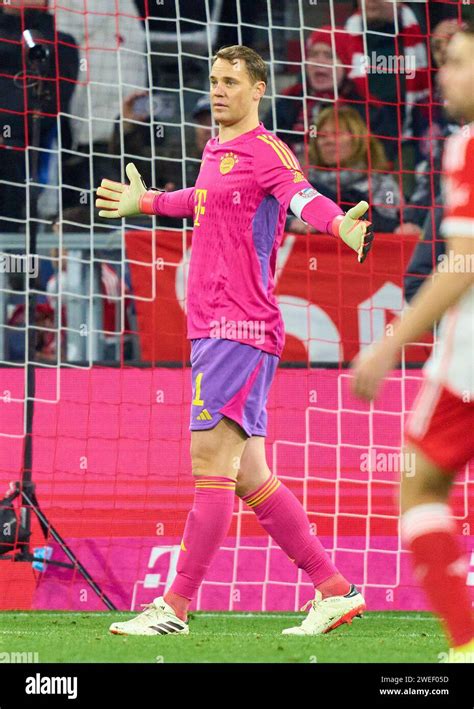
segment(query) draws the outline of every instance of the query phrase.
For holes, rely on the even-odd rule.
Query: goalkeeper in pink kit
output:
[[[274,291],[275,256],[281,243],[288,209],[319,231],[341,239],[356,251],[359,262],[364,260],[374,239],[370,223],[362,219],[369,205],[362,201],[346,214],[333,202],[320,194],[306,181],[296,158],[286,144],[265,129],[258,117],[259,103],[265,92],[267,77],[265,62],[249,47],[235,46],[222,49],[214,56],[210,79],[210,99],[219,134],[207,142],[195,187],[171,192],[147,190],[133,164],[127,164],[128,185],[102,180],[96,203],[102,217],[121,218],[142,213],[193,219],[192,253],[188,284],[188,337],[191,341],[193,396],[190,421],[192,471],[195,478],[195,498],[185,525],[176,577],[163,597],[156,598],[140,615],[128,621],[112,623],[110,630],[114,634],[143,635],[188,634],[187,611],[228,532],[236,494],[253,509],[261,525],[297,566],[305,570],[315,587],[315,597],[300,626],[283,630],[284,634],[313,635],[323,634],[361,614],[365,607],[363,596],[336,568],[316,536],[311,535],[307,516],[300,502],[270,470],[264,457],[267,426],[266,400],[284,344],[284,328]]]

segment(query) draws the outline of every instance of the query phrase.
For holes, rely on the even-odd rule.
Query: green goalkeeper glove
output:
[[[361,219],[368,209],[368,203],[364,201],[360,201],[357,205],[348,210],[347,214],[336,217],[333,222],[333,232],[336,236],[340,236],[347,245],[357,252],[359,263],[362,263],[371,249],[374,238],[373,228],[371,222]]]
[[[135,216],[141,214],[140,201],[147,191],[146,187],[141,176],[133,162],[126,165],[126,173],[130,183],[129,185],[116,182],[106,179],[102,179],[101,185],[97,190],[97,198],[95,203],[96,207],[101,209],[98,216],[112,219],[117,218]]]

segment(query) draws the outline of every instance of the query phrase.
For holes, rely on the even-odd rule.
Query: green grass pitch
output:
[[[304,615],[292,613],[218,613],[195,612],[190,616],[190,636],[123,637],[108,634],[108,626],[115,620],[126,620],[136,614],[131,613],[89,612],[17,612],[0,613],[0,653],[11,653],[11,663],[20,661],[15,653],[38,653],[30,661],[59,663],[63,662],[96,663],[118,662],[129,663],[183,662],[236,663],[258,662],[277,663],[343,662],[357,663],[386,662],[439,662],[438,654],[447,651],[447,644],[438,621],[428,613],[388,612],[369,612],[361,619],[354,619],[352,626],[345,625],[326,635],[317,637],[290,637],[281,635],[282,629],[299,623]],[[3,663],[6,656],[1,654]]]

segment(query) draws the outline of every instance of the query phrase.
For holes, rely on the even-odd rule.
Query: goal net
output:
[[[269,82],[260,115],[264,123],[292,147],[308,177],[345,209],[364,198],[369,202],[378,244],[362,267],[342,246],[289,217],[276,268],[276,292],[287,332],[285,348],[268,400],[268,465],[305,505],[311,525],[343,574],[360,587],[371,610],[424,609],[424,598],[413,580],[399,531],[398,494],[400,474],[411,474],[415,462],[400,456],[404,422],[420,386],[421,366],[432,349],[431,335],[406,349],[400,368],[391,374],[378,400],[368,407],[351,396],[349,363],[359,351],[380,337],[406,305],[406,288],[429,273],[405,275],[424,228],[427,254],[433,265],[440,247],[437,226],[441,204],[437,190],[438,110],[433,46],[441,20],[460,21],[466,9],[462,3],[379,3],[388,32],[373,25],[372,8],[335,0],[54,0],[32,3],[5,0],[0,8],[0,309],[0,482],[6,498],[0,504],[0,608],[104,610],[103,593],[121,610],[134,609],[163,593],[175,574],[182,533],[194,491],[189,452],[189,410],[192,397],[186,322],[186,282],[192,246],[190,221],[146,217],[113,223],[97,217],[93,195],[102,177],[125,182],[125,165],[133,160],[148,185],[174,190],[195,184],[204,143],[216,132],[207,95],[212,53],[220,46],[241,43],[254,47],[268,63]],[[203,610],[296,611],[312,596],[311,584],[259,526],[253,511],[236,498],[232,527],[192,607]],[[25,485],[25,472],[31,476],[41,511],[97,584],[97,594],[52,534],[45,536],[31,504],[7,496]],[[473,471],[467,467],[457,477],[452,504],[469,552],[474,548],[471,532]],[[29,563],[16,563],[26,550],[34,554]],[[349,160],[342,143],[352,140]],[[474,552],[469,583],[474,586]]]

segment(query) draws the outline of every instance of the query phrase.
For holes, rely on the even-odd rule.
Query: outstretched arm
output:
[[[178,218],[185,218],[193,216],[194,208],[194,187],[169,192],[158,190],[148,190],[143,196],[140,201],[140,212],[146,214]]]
[[[99,216],[112,219],[135,216],[142,214],[156,215],[178,218],[192,217],[194,206],[194,188],[188,188],[171,192],[147,189],[140,174],[133,163],[128,163],[126,167],[126,173],[130,183],[126,184],[115,182],[107,179],[103,179],[97,191],[96,207],[100,209]]]
[[[347,245],[356,251],[360,264],[364,261],[372,245],[373,233],[371,223],[361,218],[369,208],[367,202],[360,202],[345,214],[335,202],[319,193],[305,178],[296,157],[285,143],[270,133],[265,133],[258,136],[255,148],[255,166],[257,181],[265,191],[273,195],[285,209],[290,208],[295,215],[322,233],[328,233],[341,238]]]
[[[372,223],[362,219],[368,208],[368,202],[361,201],[345,214],[332,200],[318,193],[313,188],[314,196],[301,210],[298,200],[299,193],[290,201],[290,207],[294,214],[313,227],[318,231],[329,233],[339,237],[351,248],[357,252],[359,264],[363,262],[371,248],[374,237]]]

